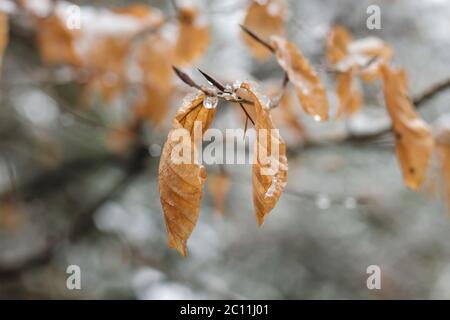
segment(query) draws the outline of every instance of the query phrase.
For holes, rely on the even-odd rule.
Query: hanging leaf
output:
[[[8,16],[4,13],[0,12],[0,70],[1,70],[3,62],[3,58],[4,54],[8,41],[9,26],[8,23]]]
[[[450,127],[446,121],[445,126],[439,130],[436,136],[436,141],[437,151],[440,162],[440,168],[442,171],[442,175],[440,175],[442,183],[444,188],[445,198],[447,202],[447,209],[450,214]]]
[[[282,36],[285,32],[285,27],[284,25],[286,13],[286,4],[284,0],[277,0],[257,1],[255,0],[249,5],[243,25],[257,34],[263,39],[269,39],[270,36],[275,35]],[[247,45],[253,55],[258,59],[262,61],[266,60],[271,56],[271,52],[251,37],[245,32],[241,32],[244,41]]]
[[[326,55],[328,63],[340,72],[346,72],[352,69],[365,81],[371,81],[380,77],[380,66],[389,63],[393,55],[393,49],[387,43],[376,37],[368,37],[356,40],[353,40],[349,31],[345,28],[341,26],[337,26],[332,29],[327,38],[327,42]]]
[[[89,77],[87,85],[88,89],[93,89],[99,92],[104,99],[110,100],[125,89],[127,82],[127,74],[129,59],[135,44],[139,49],[151,41],[137,42],[137,39],[145,29],[151,34],[155,33],[164,22],[164,19],[159,10],[143,5],[133,5],[112,9],[111,11],[91,13],[91,19],[93,24],[96,17],[99,24],[92,30],[86,29],[82,36],[76,42],[78,50],[82,60],[82,64],[89,72]],[[115,27],[122,25],[123,28]]]
[[[140,44],[139,40],[146,34],[156,32],[164,24],[164,18],[159,10],[143,5],[133,5],[110,9],[112,10],[98,9],[87,6],[81,6],[82,29],[68,29],[65,23],[68,18],[70,3],[56,1],[54,13],[46,17],[40,17],[38,13],[31,11],[35,15],[37,39],[40,52],[43,62],[49,64],[68,64],[84,70],[83,75],[87,76],[85,83],[86,90],[99,92],[104,99],[110,100],[123,91],[127,82],[128,58],[135,45]]]
[[[84,66],[89,70],[89,78],[87,82],[87,89],[99,92],[104,99],[108,101],[114,98],[118,93],[122,92],[126,84],[125,69],[125,61],[127,56],[130,43],[128,39],[123,39],[110,37],[99,40],[96,46],[89,52],[87,57],[83,62]]]
[[[174,90],[172,65],[174,53],[174,47],[172,43],[162,35],[158,33],[148,37],[148,41],[145,41],[137,50],[137,62],[138,68],[142,71],[140,75],[142,82],[141,90],[134,100],[134,110],[139,118],[150,121],[154,125],[160,125],[164,122],[169,111]]]
[[[353,74],[353,69],[338,74],[337,79],[337,84],[336,91],[339,103],[337,114],[337,119],[345,115],[351,115],[358,111],[362,103],[362,94],[359,89],[354,83]]]
[[[404,70],[398,69],[392,69],[384,64],[381,69],[383,77],[384,91],[384,95],[387,109],[391,118],[394,132],[396,139],[396,152],[402,171],[405,185],[415,190],[419,188],[424,180],[433,146],[433,138],[430,130],[426,123],[418,116],[412,103],[408,96],[407,79]]]
[[[271,211],[278,201],[283,191],[287,181],[287,174],[288,168],[285,143],[275,128],[270,114],[270,110],[264,98],[259,95],[248,83],[242,83],[241,88],[247,90],[254,102],[255,114],[255,121],[256,141],[254,154],[255,158],[252,170],[253,202],[255,208],[257,221],[259,225],[263,224],[266,216]]]
[[[394,52],[390,45],[378,38],[374,37],[370,37],[366,38],[360,39],[349,44],[349,52],[351,59],[358,62],[360,68],[359,70],[361,79],[365,81],[372,81],[381,77],[380,67],[384,64],[388,64],[391,60]]]
[[[278,62],[288,75],[289,79],[294,86],[299,99],[305,112],[310,115],[314,116],[316,120],[324,121],[328,119],[328,102],[325,89],[317,74],[306,59],[296,47],[290,42],[280,37],[275,36],[271,38],[271,44],[275,50]]]
[[[230,188],[230,178],[228,174],[224,171],[220,171],[219,173],[213,175],[209,178],[208,185],[208,189],[213,199],[216,211],[222,215],[224,214],[224,204],[225,198]]]
[[[143,4],[129,4],[131,5],[113,8],[112,7],[112,12],[125,16],[130,16],[131,18],[135,18],[144,19],[148,25],[153,26],[157,26],[161,25],[164,21],[164,17],[159,10]]]
[[[75,39],[78,35],[77,31],[68,29],[61,18],[57,15],[52,15],[42,18],[36,18],[37,43],[42,61],[46,64],[67,64],[76,66],[80,66],[80,58],[75,49]]]
[[[174,44],[162,34],[157,33],[148,37],[148,39],[137,49],[137,57],[139,69],[142,71],[143,82],[148,85],[151,85],[165,91],[172,88],[173,73],[172,66],[174,58]]]
[[[196,140],[201,140],[204,132],[212,123],[215,113],[215,109],[208,109],[203,106],[205,96],[201,94],[192,99],[187,100],[185,104],[177,112],[173,121],[173,125],[163,149],[159,167],[159,179],[160,199],[164,213],[164,217],[168,235],[168,246],[177,250],[184,256],[187,254],[186,243],[194,228],[199,214],[203,185],[206,179],[206,172],[204,167],[198,163]],[[195,137],[194,130],[194,125],[197,120],[203,127],[199,137]],[[176,139],[179,134],[188,134],[187,138]],[[187,161],[179,163],[178,156],[183,156]]]
[[[304,126],[301,121],[297,111],[296,101],[291,91],[287,87],[284,91],[277,107],[271,109],[271,115],[274,123],[277,127],[284,128],[288,129],[293,137],[292,142],[290,139],[286,139],[287,144],[289,145],[289,143],[297,144],[303,141],[306,137],[306,131]],[[280,90],[279,86],[273,86],[273,85],[265,89],[269,97],[274,101],[279,98]]]
[[[350,33],[349,33],[347,29],[341,26],[337,26],[332,29],[327,38],[326,43],[326,57],[329,64],[334,66],[343,60],[348,56],[348,44],[352,41],[352,37]]]
[[[190,65],[201,57],[206,51],[210,42],[210,37],[208,25],[204,22],[202,20],[197,9],[193,7],[181,7],[178,12],[179,26],[179,31],[176,43],[175,54],[175,64],[182,66]]]

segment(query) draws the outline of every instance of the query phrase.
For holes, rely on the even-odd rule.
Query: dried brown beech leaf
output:
[[[151,25],[159,25],[164,22],[164,17],[160,14],[159,10],[157,10],[149,6],[142,4],[132,4],[127,6],[114,8],[111,10],[114,12],[123,15],[128,15],[132,17],[144,19],[148,19],[148,18],[152,19]]]
[[[167,90],[171,88],[174,74],[172,68],[174,56],[174,47],[172,42],[162,35],[157,33],[148,37],[148,40],[139,47],[137,53],[139,66],[142,71],[143,81],[145,84],[155,86],[163,90]]]
[[[326,56],[327,60],[330,65],[335,65],[341,61],[348,56],[348,45],[352,40],[352,36],[345,27],[337,26],[332,29],[327,38],[326,43]]]
[[[176,43],[175,52],[175,64],[181,66],[190,65],[201,57],[206,51],[210,42],[210,35],[208,25],[201,20],[199,13],[195,7],[181,7],[178,12],[179,16],[179,31]]]
[[[447,209],[450,213],[450,145],[448,144],[446,145],[440,145],[439,148],[440,157],[443,159],[441,161],[443,174],[446,195],[445,195],[447,202]]]
[[[209,178],[208,185],[208,190],[212,197],[214,202],[215,208],[217,212],[223,215],[224,213],[224,204],[225,198],[230,188],[230,176],[225,172],[221,171],[218,173],[213,175]]]
[[[4,52],[6,48],[8,41],[9,26],[8,23],[8,16],[4,13],[0,13],[0,70],[1,70],[3,59]]]
[[[391,120],[396,139],[396,152],[402,171],[405,184],[409,187],[416,190],[420,187],[425,177],[433,147],[433,139],[431,131],[428,126],[418,115],[408,95],[407,80],[404,70],[398,69],[393,69],[383,64],[381,71],[383,76],[384,94],[386,104]]]
[[[441,159],[441,165],[443,173],[443,179],[445,194],[445,198],[447,202],[447,209],[450,213],[450,145],[440,145],[438,149]]]
[[[46,64],[66,64],[78,66],[80,65],[80,57],[76,51],[74,42],[78,33],[73,30],[68,29],[59,15],[51,15],[43,18],[36,18],[37,41],[42,61]]]
[[[353,42],[349,45],[349,49],[350,55],[354,57],[355,60],[359,60],[361,67],[359,71],[361,79],[365,81],[372,81],[381,77],[380,69],[383,64],[387,64],[391,61],[394,51],[390,45],[378,38],[372,37],[367,37],[369,38],[360,39]],[[359,56],[364,58],[356,58]]]
[[[253,1],[248,8],[243,25],[250,30],[254,32],[263,39],[269,39],[270,36],[275,35],[282,36],[285,32],[285,26],[284,26],[286,11],[286,4],[284,0],[267,0],[265,1]],[[247,45],[254,56],[261,61],[267,60],[271,56],[271,52],[246,33],[245,32],[241,32],[244,41]]]
[[[108,37],[103,39],[99,39],[96,46],[92,48],[88,55],[84,60],[83,65],[90,71],[89,78],[87,82],[87,86],[88,90],[93,90],[99,92],[104,99],[109,100],[113,98],[124,89],[126,83],[125,72],[125,61],[130,43],[128,39],[123,39],[111,37]]]
[[[331,31],[327,39],[327,43],[326,54],[328,63],[340,72],[346,72],[353,68],[358,75],[365,81],[371,81],[380,77],[380,65],[389,63],[393,55],[393,49],[387,43],[376,37],[369,37],[356,40],[352,39],[351,35],[347,29],[341,26],[336,26]]]
[[[450,214],[450,127],[447,123],[444,128],[440,128],[439,132],[437,134],[436,138],[436,142],[437,150],[440,162],[440,169],[443,171],[441,176],[445,194],[445,198],[447,202],[447,209]]]
[[[281,98],[278,107],[271,109],[271,113],[274,124],[278,127],[286,128],[294,137],[292,142],[288,139],[286,139],[288,146],[290,142],[291,143],[297,144],[303,141],[306,137],[306,131],[304,126],[300,120],[297,110],[296,101],[291,91],[286,89]],[[278,97],[280,88],[276,87],[268,88],[269,96],[272,99],[277,99]]]
[[[54,64],[68,64],[78,67],[86,77],[85,84],[87,91],[94,90],[99,92],[107,101],[122,92],[127,81],[126,73],[128,60],[133,45],[141,42],[135,41],[141,35],[157,31],[164,22],[163,16],[159,10],[143,5],[134,5],[107,10],[94,8],[86,6],[81,6],[82,25],[90,26],[79,29],[70,29],[66,26],[67,16],[70,3],[57,0],[53,13],[47,17],[40,17],[38,13],[35,13],[37,39],[42,59],[45,63]]]
[[[127,80],[126,74],[128,59],[130,55],[135,35],[139,35],[143,30],[157,30],[164,21],[160,11],[144,5],[133,5],[124,7],[115,8],[110,12],[105,13],[103,17],[99,15],[99,19],[103,19],[107,21],[114,19],[120,24],[121,21],[130,28],[119,32],[107,27],[100,27],[96,31],[98,35],[94,33],[95,43],[92,42],[93,35],[83,34],[84,39],[80,39],[80,43],[86,42],[86,48],[82,50],[81,55],[83,67],[89,70],[90,76],[87,86],[90,89],[95,89],[108,101],[124,90]],[[147,49],[148,41],[139,47],[140,52]],[[156,46],[160,43],[153,42],[151,46]],[[143,67],[144,74],[146,71]]]
[[[288,75],[289,79],[294,86],[297,94],[304,110],[308,114],[314,116],[316,120],[324,121],[328,119],[328,101],[325,89],[318,76],[307,60],[295,46],[294,44],[278,36],[271,37],[271,44],[275,50],[278,62]]]
[[[249,92],[254,102],[255,114],[255,124],[256,138],[254,154],[255,158],[252,170],[253,202],[255,208],[257,221],[259,225],[263,224],[266,216],[271,211],[278,201],[283,191],[287,181],[287,177],[288,165],[286,155],[286,147],[284,141],[275,128],[270,114],[270,110],[265,101],[248,83],[242,83],[241,87]]]
[[[357,86],[355,86],[353,76],[353,69],[348,70],[348,71],[338,74],[337,78],[337,82],[336,93],[338,98],[339,104],[337,112],[337,119],[345,115],[350,115],[358,111],[362,103],[362,94]]]
[[[164,217],[168,235],[168,246],[174,248],[185,256],[187,252],[186,243],[194,228],[199,214],[203,185],[206,179],[206,172],[204,167],[198,163],[197,152],[194,130],[194,125],[197,120],[202,124],[202,131],[197,139],[201,139],[204,132],[212,123],[215,113],[215,109],[208,109],[203,106],[205,95],[199,95],[194,98],[186,100],[185,104],[178,110],[173,121],[171,130],[162,152],[159,168],[159,179],[160,199],[164,213]],[[180,162],[175,159],[180,155],[191,159],[190,161]],[[186,133],[189,137],[179,137],[180,133]]]

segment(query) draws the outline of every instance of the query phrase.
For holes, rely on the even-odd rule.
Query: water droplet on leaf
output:
[[[207,109],[215,109],[217,107],[218,103],[218,98],[216,97],[208,96],[204,99],[203,104],[203,106]]]

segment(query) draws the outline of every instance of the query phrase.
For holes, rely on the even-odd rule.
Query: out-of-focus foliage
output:
[[[448,91],[432,97],[414,111],[413,99],[450,75],[448,60],[448,17],[450,6],[444,1],[375,1],[382,8],[382,30],[369,30],[365,27],[366,7],[374,1],[192,1],[127,1],[74,1],[81,6],[81,30],[67,27],[67,2],[39,1],[23,0],[5,6],[1,0],[0,48],[7,37],[0,88],[0,297],[29,298],[262,298],[449,298],[450,224],[443,204],[448,201],[449,161],[446,130],[438,131],[436,123],[448,123],[447,111]],[[284,188],[285,176],[263,182],[244,165],[213,166],[207,183],[210,190],[200,202],[203,179],[194,193],[183,184],[194,176],[203,178],[203,170],[183,170],[176,176],[163,169],[171,165],[164,153],[170,144],[163,145],[174,124],[186,125],[177,112],[186,93],[192,90],[176,78],[171,66],[199,67],[234,89],[246,81],[270,98],[270,115],[254,101],[244,106],[221,101],[209,126],[222,129],[252,127],[251,118],[257,126],[278,128],[286,143],[290,175]],[[66,290],[66,267],[72,263],[81,266],[83,291]],[[373,263],[382,269],[382,291],[366,289],[366,268]],[[311,84],[320,86],[320,102],[309,108],[309,99],[293,97]],[[238,29],[241,23],[273,47],[275,53]],[[166,248],[168,227],[169,243],[183,254],[189,236],[189,257],[183,258]],[[402,174],[405,184],[416,189],[431,186],[434,196],[404,188]],[[410,87],[396,69],[397,64],[408,71]],[[268,204],[260,197],[273,187],[275,195]],[[262,229],[256,229],[252,212],[256,209],[258,221],[267,220]],[[318,124],[308,113],[333,120]],[[402,138],[389,135],[391,122]],[[209,88],[199,74],[193,81]],[[168,205],[164,213],[160,205],[160,195]],[[357,80],[370,81],[370,85],[359,87]],[[292,83],[283,82],[284,71]],[[194,221],[184,221],[181,211]],[[183,199],[196,198],[186,205]]]

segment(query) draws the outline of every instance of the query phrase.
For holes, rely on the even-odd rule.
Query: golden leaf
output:
[[[230,188],[230,180],[229,175],[225,172],[222,171],[213,175],[209,178],[208,185],[208,190],[212,197],[214,202],[215,208],[220,214],[224,215],[224,204],[225,198]]]
[[[284,141],[279,134],[277,129],[275,129],[270,113],[270,109],[265,104],[264,99],[257,93],[253,89],[248,83],[242,83],[241,88],[247,90],[253,99],[255,111],[255,121],[256,141],[254,154],[255,158],[252,170],[253,202],[255,208],[257,221],[259,225],[263,224],[266,216],[271,211],[278,201],[283,191],[287,181],[287,175],[288,167],[286,155],[286,147]]]
[[[4,13],[0,13],[0,71],[2,66],[4,53],[8,42],[9,25],[8,24],[8,16]]]
[[[284,0],[268,0],[264,2],[260,1],[252,1],[251,5],[248,8],[243,25],[250,30],[254,32],[263,39],[268,39],[270,36],[275,35],[282,36],[285,32],[285,26],[284,26],[286,11],[286,4]],[[241,32],[244,41],[247,45],[253,55],[258,59],[262,61],[266,60],[271,56],[271,52],[251,37],[246,32]]]
[[[125,72],[125,62],[130,42],[128,39],[110,37],[106,37],[97,41],[97,45],[90,50],[84,58],[83,66],[90,70],[89,78],[87,81],[87,85],[88,89],[98,91],[105,100],[110,100],[113,98],[124,89],[126,83]]]
[[[435,139],[437,148],[437,152],[440,162],[440,168],[442,171],[441,180],[443,184],[445,196],[444,196],[447,203],[447,209],[450,214],[450,128],[447,123],[443,128],[439,128]]]
[[[180,66],[190,65],[202,56],[206,51],[210,42],[210,38],[209,29],[207,25],[201,21],[197,9],[193,7],[181,7],[178,12],[179,16],[179,31],[176,43],[175,52],[175,63]]]
[[[326,54],[328,63],[341,72],[346,72],[352,69],[365,81],[371,81],[380,77],[380,65],[389,63],[393,55],[393,49],[387,43],[376,37],[368,37],[356,40],[353,40],[349,31],[345,28],[341,26],[337,26],[332,29],[327,38]]]
[[[348,53],[348,44],[352,41],[352,37],[350,33],[349,33],[347,29],[341,26],[337,26],[332,29],[327,38],[326,43],[326,56],[327,60],[330,65],[335,65],[347,57]]]
[[[75,49],[74,41],[78,34],[73,30],[68,29],[60,17],[56,15],[51,15],[44,18],[37,18],[36,22],[37,40],[39,50],[42,61],[46,64],[67,64],[76,66],[80,65],[80,58]]]
[[[434,143],[431,131],[426,123],[418,116],[412,103],[408,96],[407,79],[404,70],[398,69],[393,69],[383,64],[381,71],[383,76],[384,94],[387,109],[392,120],[392,124],[396,139],[396,149],[397,157],[401,167],[405,184],[412,189],[418,189],[421,185],[425,177]]]
[[[359,58],[360,64],[359,74],[362,80],[367,81],[372,81],[381,77],[380,69],[383,64],[387,64],[391,61],[394,51],[390,45],[378,38],[374,37],[369,37],[354,41],[349,46],[349,51],[354,60],[358,60],[357,56],[364,58]]]
[[[282,96],[278,105],[276,108],[271,109],[271,113],[274,124],[280,127],[285,127],[291,131],[295,136],[295,140],[297,143],[303,140],[306,136],[306,132],[304,126],[300,120],[295,103],[294,97],[290,90],[286,89]],[[269,95],[272,99],[277,99],[280,89],[277,87],[273,87],[268,89]]]
[[[119,24],[122,18],[124,23],[133,21],[134,28],[120,33],[110,30],[105,25],[105,30],[100,28],[99,34],[96,38],[95,44],[91,43],[88,47],[82,54],[83,67],[87,68],[90,72],[90,77],[88,81],[88,87],[100,92],[103,98],[110,100],[123,91],[127,82],[127,77],[126,73],[128,60],[130,56],[135,37],[140,34],[143,30],[156,30],[164,23],[164,19],[159,10],[144,5],[136,4],[123,7],[113,8],[111,12],[104,13],[106,19],[117,19]],[[138,46],[138,51],[142,52],[150,41],[148,41]]]
[[[338,98],[339,104],[337,112],[337,118],[339,118],[343,115],[350,115],[358,111],[362,103],[362,94],[357,86],[355,86],[353,76],[353,69],[338,74],[337,78],[337,82],[336,93]]]
[[[138,49],[137,55],[138,57],[138,64],[143,73],[143,82],[148,85],[156,86],[162,89],[167,90],[172,87],[173,73],[172,67],[174,56],[174,48],[172,43],[162,35],[157,33],[149,37]]]
[[[288,75],[289,79],[294,86],[297,94],[304,110],[308,114],[313,116],[318,120],[323,121],[328,119],[328,101],[325,89],[317,74],[306,59],[296,47],[290,42],[280,37],[275,36],[271,38],[271,44],[275,49],[278,62]]]
[[[187,254],[186,243],[194,228],[198,218],[202,193],[203,185],[206,179],[206,172],[204,167],[198,163],[196,142],[194,138],[201,139],[203,137],[195,137],[194,130],[195,121],[200,121],[202,128],[201,136],[212,123],[215,113],[215,109],[208,109],[203,106],[204,95],[199,95],[188,101],[178,110],[173,121],[173,125],[163,149],[160,161],[159,170],[159,179],[160,199],[164,213],[164,217],[168,235],[168,243],[169,247],[174,248],[180,252],[184,257]],[[179,163],[176,160],[175,150],[182,150],[182,156],[189,160]],[[176,135],[186,131],[189,135],[188,139],[177,140]]]
[[[161,25],[164,21],[164,17],[159,10],[153,8],[149,6],[142,4],[129,4],[131,5],[121,7],[113,8],[111,11],[123,15],[128,15],[137,18],[151,20],[150,24],[153,26]]]

